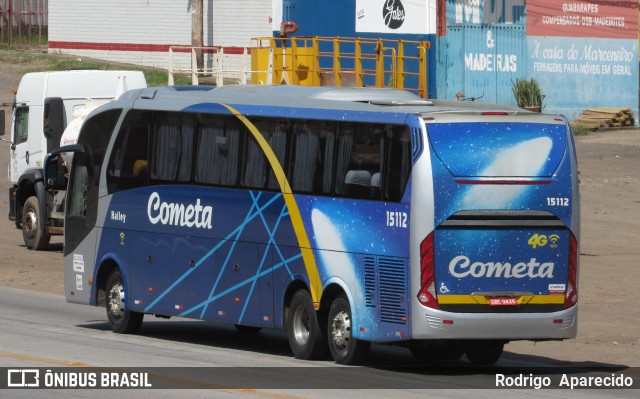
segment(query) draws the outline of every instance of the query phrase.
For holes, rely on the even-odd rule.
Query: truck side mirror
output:
[[[5,133],[5,110],[0,110],[0,136],[3,136]]]
[[[60,146],[60,141],[65,128],[65,113],[63,100],[59,97],[47,97],[44,102],[44,110],[43,133],[47,139],[47,151],[51,151]]]

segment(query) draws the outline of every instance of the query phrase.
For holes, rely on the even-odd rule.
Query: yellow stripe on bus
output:
[[[231,111],[250,131],[258,143],[268,160],[280,186],[293,226],[301,252],[310,283],[311,297],[317,310],[320,304],[321,284],[318,270],[306,230],[302,221],[301,215],[285,173],[277,157],[264,137],[260,132],[255,125],[234,108],[225,104],[221,104]]]
[[[438,304],[455,305],[469,304],[474,305],[489,305],[489,297],[482,295],[438,295]],[[526,304],[539,305],[560,304],[564,304],[565,299],[564,295],[526,295],[517,297],[517,304],[520,305]]]

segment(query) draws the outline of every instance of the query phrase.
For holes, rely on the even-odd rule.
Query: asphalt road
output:
[[[92,390],[24,389],[0,390],[0,397],[88,397],[97,398],[117,396],[146,397],[250,397],[293,398],[308,397],[331,398],[338,390],[350,398],[393,397],[511,398],[528,397],[533,395],[572,397],[577,391],[492,389],[495,385],[496,374],[548,376],[556,387],[565,375],[571,377],[592,375],[607,376],[613,374],[631,376],[637,385],[640,379],[639,370],[611,364],[605,369],[589,364],[568,364],[551,359],[507,353],[494,368],[474,369],[464,360],[427,367],[420,367],[405,348],[374,346],[371,357],[364,367],[341,367],[330,361],[304,362],[291,357],[285,332],[264,330],[253,334],[240,334],[233,327],[223,324],[178,319],[164,320],[148,316],[139,335],[121,335],[112,333],[105,320],[104,309],[68,304],[59,296],[6,288],[1,291],[2,319],[0,326],[0,367],[40,370],[42,382],[46,370],[80,373],[91,373],[135,371],[147,373],[149,383],[155,387],[171,389],[123,390]],[[637,390],[606,391],[606,397],[637,397]],[[604,392],[595,390],[582,390],[580,398],[601,397]],[[204,387],[208,389],[198,390],[193,387]]]

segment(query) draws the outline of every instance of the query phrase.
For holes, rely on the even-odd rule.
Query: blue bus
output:
[[[46,182],[51,188],[68,187],[65,221],[64,266],[67,302],[103,306],[114,333],[137,333],[145,314],[227,321],[243,332],[267,328],[286,329],[294,357],[309,360],[330,354],[338,364],[356,364],[366,358],[371,342],[406,346],[417,359],[466,357],[474,364],[493,364],[500,358],[505,344],[514,340],[562,340],[576,336],[580,217],[576,155],[571,129],[565,117],[533,113],[516,108],[467,102],[429,101],[399,89],[251,86],[165,87],[134,90],[92,112],[84,123],[77,144],[56,150],[46,159]],[[61,152],[74,152],[68,179],[58,161]]]

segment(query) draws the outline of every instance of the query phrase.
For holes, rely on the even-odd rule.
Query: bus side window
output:
[[[86,190],[89,183],[89,175],[86,163],[87,156],[82,153],[77,153],[74,158],[74,166],[72,184],[69,188],[67,203],[67,216],[78,216],[82,217],[86,216],[86,210],[87,206],[86,199]]]
[[[412,164],[411,136],[408,126],[388,126],[386,129],[385,152],[385,167],[386,175],[383,179],[384,191],[384,199],[394,201],[401,201],[410,173]]]
[[[268,133],[268,141],[269,145],[276,156],[281,166],[284,168],[286,157],[287,142],[289,134],[289,126],[287,121],[283,120],[276,121],[272,121]],[[269,166],[269,177],[267,187],[269,189],[276,190],[280,189],[280,184],[273,172],[273,168]]]
[[[266,179],[267,165],[268,161],[259,145],[251,134],[246,134],[244,138],[246,142],[243,151],[243,159],[241,163],[243,168],[242,174],[241,185],[248,188],[261,189],[265,188],[267,177]],[[259,124],[253,124],[262,132],[265,128],[258,125]]]
[[[143,170],[140,166],[148,161],[148,153],[149,131],[153,119],[151,111],[132,111],[126,116],[115,143],[107,172],[107,184],[109,193],[117,192],[122,190],[145,186],[149,183],[146,175],[135,175]]]
[[[239,122],[234,117],[205,115],[198,129],[198,146],[196,154],[196,160],[195,181],[199,183],[228,186],[235,186],[238,180],[238,174],[240,150],[240,143],[242,128]]]
[[[338,141],[338,153],[336,165],[336,190],[337,194],[359,199],[379,199],[378,191],[371,184],[379,182],[381,167],[381,145],[382,129],[379,125],[367,124],[347,124],[343,129]],[[376,175],[376,180],[372,179]]]
[[[335,166],[335,193],[339,195],[346,195],[346,188],[344,184],[347,172],[349,169],[351,162],[352,152],[354,141],[354,133],[353,129],[350,125],[340,124],[338,127],[338,132],[336,153]]]
[[[193,114],[166,113],[157,116],[152,142],[150,177],[155,180],[167,181],[188,182],[191,178],[192,157],[195,125],[195,119]],[[142,177],[147,171],[148,166],[145,160],[139,159],[134,164],[134,176]]]
[[[268,179],[268,171],[272,170],[263,150],[251,133],[245,130],[244,138],[245,142],[243,147],[242,170],[241,185],[248,188],[261,189],[266,188]],[[252,122],[265,140],[271,145],[271,140],[277,130],[278,124],[275,120],[252,119]],[[274,183],[270,189],[275,189],[279,186],[275,181],[275,177],[273,177]],[[282,158],[284,154],[286,140],[285,140],[282,147]],[[271,150],[277,154],[276,148],[271,146]]]
[[[246,143],[244,147],[243,154],[242,169],[243,167],[241,186],[249,188],[275,190],[279,190],[280,186],[273,171],[273,167],[269,162],[264,151],[250,132],[246,132]],[[287,123],[285,120],[253,118],[252,122],[261,134],[276,157],[280,165],[284,169],[288,131]]]
[[[299,120],[292,124],[293,140],[291,148],[291,170],[289,176],[293,192],[311,193],[319,195],[331,193],[335,159],[336,123],[331,121],[309,120]]]
[[[122,111],[121,109],[112,109],[96,115],[85,121],[78,137],[78,143],[82,143],[89,158],[87,166],[91,183],[97,186],[98,184],[106,150],[118,120]]]
[[[315,192],[325,194],[330,194],[332,191],[335,163],[336,151],[336,138],[337,124],[334,122],[321,122],[319,131],[320,137],[320,148],[321,152],[319,160],[322,163],[318,166],[320,171],[316,179],[316,188]]]
[[[84,152],[76,153],[73,159],[71,185],[67,194],[67,212],[69,216],[86,217],[90,221],[89,225],[97,219],[98,197],[100,174],[108,144],[121,114],[122,109],[111,109],[93,116],[85,121],[78,136],[78,142],[84,146]]]
[[[313,191],[314,182],[316,171],[318,156],[319,141],[318,137],[317,126],[313,121],[300,120],[295,122],[292,127],[293,135],[292,162],[293,160],[291,176],[292,190],[295,192],[300,192],[309,193]]]

